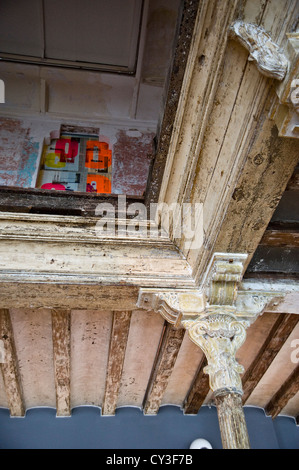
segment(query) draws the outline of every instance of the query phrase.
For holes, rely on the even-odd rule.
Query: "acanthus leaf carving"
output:
[[[208,363],[204,370],[209,376],[210,387],[212,391],[223,390],[232,390],[238,393],[242,394],[242,384],[240,374],[244,372],[244,368],[237,361],[235,357],[237,349],[244,343],[246,336],[246,328],[250,323],[239,321],[231,308],[221,308],[221,310],[215,309],[210,309],[207,315],[194,320],[181,321],[186,329],[187,329],[190,339],[201,348],[206,356]]]

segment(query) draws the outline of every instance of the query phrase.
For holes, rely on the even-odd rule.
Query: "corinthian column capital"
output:
[[[242,386],[240,374],[244,372],[244,368],[237,361],[235,356],[237,351],[244,342],[246,338],[246,328],[249,326],[249,322],[238,320],[234,313],[234,309],[225,306],[223,307],[216,307],[207,309],[205,316],[195,320],[182,320],[182,323],[188,332],[190,338],[195,344],[201,348],[207,358],[208,364],[203,371],[209,375],[210,389],[214,392],[225,390],[242,393]]]

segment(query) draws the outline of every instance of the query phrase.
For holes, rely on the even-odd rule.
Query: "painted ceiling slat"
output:
[[[209,377],[204,371],[204,367],[207,366],[207,361],[204,355],[200,364],[193,383],[186,397],[184,405],[184,410],[185,414],[197,414],[199,410],[206,398],[208,394],[210,389],[209,384]]]
[[[277,319],[253,361],[246,371],[242,379],[244,392],[243,400],[244,404],[255,388],[271,364],[298,322],[298,316],[289,314],[279,314]]]
[[[1,338],[4,356],[1,363],[1,369],[11,416],[24,416],[25,412],[25,405],[23,397],[21,384],[18,367],[18,363],[14,341],[13,330],[9,310],[7,309],[0,309],[0,336]]]
[[[271,399],[269,403],[266,405],[265,410],[266,414],[271,415],[273,419],[278,415],[288,402],[297,392],[299,388],[299,364],[297,366],[287,379],[278,390]]]
[[[161,402],[168,383],[168,381],[174,366],[184,337],[185,329],[177,329],[167,323],[163,330],[160,343],[153,366],[151,378],[150,378],[146,395],[144,401],[144,413],[149,415],[158,413]]]
[[[53,348],[54,368],[55,380],[57,416],[70,416],[71,412],[70,391],[70,338],[71,314],[69,310],[58,310],[52,309],[52,328]]]
[[[122,374],[128,337],[131,318],[131,312],[120,312],[113,312],[113,322],[111,336],[107,369],[105,393],[102,409],[102,415],[114,415],[117,404],[118,395]]]

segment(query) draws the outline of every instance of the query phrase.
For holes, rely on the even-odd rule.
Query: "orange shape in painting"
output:
[[[106,193],[111,193],[111,180],[103,175],[89,175],[91,174],[87,175],[87,181],[86,190],[87,192]]]
[[[108,143],[90,140],[86,142],[86,157],[85,166],[86,168],[102,170],[108,168],[112,163],[112,152],[109,148]]]

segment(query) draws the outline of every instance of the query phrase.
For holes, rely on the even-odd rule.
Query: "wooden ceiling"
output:
[[[139,310],[119,312],[100,310],[55,310],[41,308],[37,309],[1,309],[1,336],[5,344],[6,356],[0,380],[0,406],[9,408],[12,416],[23,416],[27,409],[34,407],[56,407],[58,416],[69,416],[73,407],[88,405],[100,407],[103,415],[113,415],[117,407],[132,406],[143,409],[145,414],[156,414],[161,406],[168,404],[176,405],[183,409],[185,414],[196,414],[202,405],[213,404],[213,398],[209,389],[208,376],[202,371],[206,361],[202,352],[189,338],[184,329],[177,329],[166,323],[158,313]],[[244,404],[264,408],[266,413],[274,417],[279,414],[297,417],[299,408],[298,376],[299,366],[290,360],[292,352],[295,358],[294,341],[298,349],[299,324],[297,314],[265,313],[248,329],[246,341],[237,353],[237,359],[246,368],[243,376]]]

